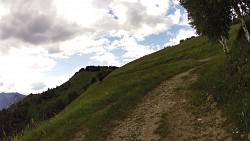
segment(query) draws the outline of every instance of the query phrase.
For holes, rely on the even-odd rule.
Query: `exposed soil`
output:
[[[179,74],[168,80],[163,83],[147,95],[142,100],[125,120],[116,122],[118,126],[112,130],[111,134],[106,141],[159,141],[157,140],[166,141],[191,141],[195,140],[200,141],[231,141],[232,139],[226,129],[229,129],[229,125],[225,125],[226,118],[222,116],[220,109],[214,104],[212,98],[207,97],[209,99],[201,106],[194,106],[190,100],[190,91],[187,90],[187,86],[188,86],[198,78],[193,72],[194,69],[189,70],[189,71]],[[164,138],[154,132],[159,126],[159,122],[161,119],[162,112],[167,114],[168,127],[166,135]]]
[[[77,132],[69,141],[85,141],[85,136],[83,132],[81,131]]]

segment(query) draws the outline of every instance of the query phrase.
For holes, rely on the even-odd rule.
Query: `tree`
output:
[[[237,18],[241,21],[242,27],[245,33],[246,39],[247,39],[249,43],[250,41],[250,35],[245,22],[243,17],[246,15],[248,15],[250,12],[250,1],[248,0],[210,0],[210,2],[215,3],[225,3],[229,4],[230,7],[227,6],[228,9],[229,7],[230,13],[228,13],[232,19],[237,19]],[[222,7],[218,7],[216,8],[220,8]]]
[[[102,82],[102,81],[105,77],[105,71],[103,69],[99,72],[98,72],[97,76],[98,80]]]
[[[231,9],[232,7],[232,12],[233,12],[235,13],[231,15],[234,15],[234,18],[239,18],[241,22],[243,30],[244,30],[246,38],[248,41],[249,43],[250,41],[250,35],[245,22],[243,18],[244,16],[249,14],[250,12],[250,1],[248,0],[228,0],[230,1]]]
[[[229,53],[229,48],[228,48],[226,40],[228,39],[231,22],[232,22],[230,13],[231,13],[230,3],[228,2],[217,1],[199,0],[195,0],[189,1],[185,0],[181,0],[180,2],[187,11],[188,13],[188,17],[191,22],[190,23],[193,28],[195,28],[198,34],[207,36],[209,40],[213,43],[217,41],[219,41],[222,45],[225,53]]]
[[[74,90],[72,91],[68,94],[69,102],[69,103],[76,99],[78,97],[78,93]]]
[[[210,41],[214,42],[215,40],[219,40],[223,47],[224,52],[228,54],[229,50],[226,42],[228,38],[229,34],[230,26],[232,24],[233,20],[238,18],[241,21],[242,27],[245,33],[246,38],[250,43],[250,35],[245,22],[244,20],[244,16],[249,15],[250,11],[250,0],[191,0],[180,0],[180,2],[186,9],[189,15],[189,19],[191,22],[190,24],[196,29],[198,34],[202,35],[206,35],[209,39]]]

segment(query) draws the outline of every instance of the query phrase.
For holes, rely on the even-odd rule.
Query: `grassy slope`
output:
[[[47,115],[49,110],[54,109],[52,108],[56,105],[67,105],[71,102],[69,98],[70,97],[69,95],[73,93],[75,93],[75,96],[72,97],[76,97],[81,93],[89,86],[92,79],[93,78],[95,78],[97,74],[97,72],[81,72],[62,85],[54,89],[49,90],[43,93],[48,93],[52,95],[47,97],[49,98],[46,98],[46,96],[38,95],[30,99],[30,104],[32,104],[32,106],[30,106],[28,115],[32,118],[35,119],[39,119],[44,118],[41,116],[45,116]],[[42,98],[40,97],[44,97],[42,101],[38,103],[36,103],[34,99],[37,98]],[[53,112],[57,113],[57,111],[51,111],[52,113],[50,114],[53,114]],[[44,117],[45,119],[47,118],[45,117]]]
[[[49,121],[45,122],[33,129],[28,129],[23,132],[23,136],[20,135],[14,138],[14,140],[22,141],[45,140],[49,141],[56,140],[67,140],[80,130],[83,131],[86,136],[86,140],[90,140],[94,141],[101,140],[105,140],[111,128],[115,126],[114,121],[119,120],[126,117],[126,116],[141,98],[151,90],[164,81],[179,73],[198,66],[204,66],[203,64],[208,64],[213,61],[219,62],[223,62],[225,56],[223,53],[220,45],[216,45],[212,46],[205,37],[198,37],[184,42],[181,44],[171,48],[168,48],[146,56],[132,62],[118,69],[113,72],[101,82],[96,83],[93,85],[77,99],[54,118]],[[234,39],[239,28],[239,25],[232,27],[230,43],[232,45]],[[200,61],[209,58],[210,58],[210,61]]]
[[[82,93],[93,83],[93,78],[97,78],[98,71],[93,72],[87,71],[81,71],[75,75],[62,85],[52,89],[48,89],[48,90],[40,94],[36,95],[32,94],[28,96],[23,100],[13,105],[8,109],[0,112],[0,140],[6,136],[10,136],[24,128],[29,124],[39,122],[50,118],[57,114]]]

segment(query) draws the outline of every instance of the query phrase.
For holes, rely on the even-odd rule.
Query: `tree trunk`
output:
[[[235,11],[238,16],[239,20],[240,19],[242,26],[243,29],[245,33],[246,38],[248,41],[249,43],[250,41],[250,35],[245,22],[240,11],[240,7],[238,5],[234,5],[233,7]]]
[[[226,39],[225,37],[221,36],[221,39],[220,37],[219,41],[223,47],[223,50],[225,54],[231,53],[230,52],[230,51],[227,44]]]
[[[250,41],[250,35],[245,22],[243,18],[241,16],[240,18],[241,22],[243,30],[244,30],[246,38],[248,41],[249,43]]]

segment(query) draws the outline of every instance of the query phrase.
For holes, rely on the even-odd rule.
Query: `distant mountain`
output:
[[[21,100],[26,96],[18,93],[0,93],[0,109],[1,111],[4,107],[5,109],[9,107],[13,104]]]

